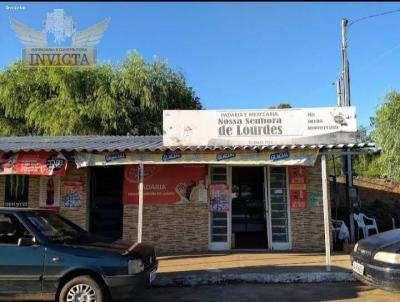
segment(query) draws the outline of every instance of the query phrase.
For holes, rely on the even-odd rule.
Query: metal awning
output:
[[[323,144],[319,145],[313,144],[264,145],[256,146],[243,145],[223,146],[214,145],[208,146],[172,147],[164,146],[162,136],[22,136],[20,137],[0,137],[0,151],[7,152],[30,151],[62,151],[71,152],[75,151],[80,152],[108,152],[123,151],[127,152],[156,151],[215,151],[222,150],[226,151],[247,150],[261,151],[276,150],[305,150],[303,149],[317,150],[354,149],[373,148],[376,146],[372,143],[338,144]]]

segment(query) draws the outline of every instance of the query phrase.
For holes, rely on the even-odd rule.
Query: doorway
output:
[[[117,240],[122,239],[123,221],[123,204],[122,200],[123,192],[123,185],[124,167],[97,167],[91,169],[91,189],[90,212],[90,232],[96,235],[107,237]]]
[[[266,203],[264,177],[264,167],[232,167],[232,237],[234,241],[233,248],[242,249],[267,249],[268,243],[266,221]]]

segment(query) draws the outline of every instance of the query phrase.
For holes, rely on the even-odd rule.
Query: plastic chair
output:
[[[379,233],[377,225],[375,218],[371,218],[362,213],[356,214],[357,213],[353,214],[354,219],[357,223],[358,231],[358,239],[359,237],[360,230],[362,230],[364,238],[368,237],[369,236],[369,232],[370,230],[374,230],[377,235]]]

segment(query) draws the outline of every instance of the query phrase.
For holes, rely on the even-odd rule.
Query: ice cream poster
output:
[[[207,198],[207,191],[205,185],[205,180],[207,173],[207,169],[206,165],[195,165],[176,164],[172,165],[144,165],[144,180],[143,184],[144,194],[144,204],[169,204],[195,202],[206,202]],[[138,204],[138,189],[139,181],[138,170],[138,165],[126,165],[124,173],[124,177],[123,200],[125,204]]]
[[[209,209],[210,212],[228,212],[230,208],[230,204],[229,187],[227,184],[210,184],[209,187],[209,194],[210,198]]]
[[[83,183],[79,181],[63,181],[62,184],[62,196],[61,203],[64,208],[80,208],[82,205],[83,196],[84,192]]]

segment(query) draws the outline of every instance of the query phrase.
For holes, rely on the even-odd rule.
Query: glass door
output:
[[[227,235],[230,234],[230,227],[229,223],[230,219],[230,211],[226,212],[217,212],[209,211],[209,250],[230,250],[230,237]],[[227,184],[230,188],[230,179],[228,176],[228,172],[229,168],[224,166],[215,166],[210,168],[210,180],[211,184]]]
[[[287,167],[269,167],[269,195],[270,213],[271,237],[272,249],[277,250],[286,250],[291,248],[290,239],[289,217],[288,196],[287,173]]]
[[[264,167],[253,167],[247,166],[245,167],[232,167],[232,216],[232,233],[233,247],[239,249],[267,249],[267,240],[266,217],[264,190]]]

